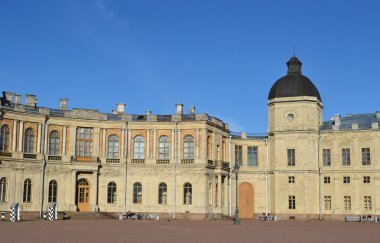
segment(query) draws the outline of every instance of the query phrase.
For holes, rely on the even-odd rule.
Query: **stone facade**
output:
[[[8,211],[11,203],[20,202],[23,211],[38,212],[45,211],[49,202],[56,202],[60,211],[96,211],[112,213],[119,213],[127,211],[157,213],[163,217],[203,219],[234,215],[236,188],[238,188],[240,216],[244,218],[255,218],[263,214],[276,215],[284,219],[291,217],[299,219],[340,218],[344,215],[380,214],[380,132],[379,127],[380,113],[352,115],[345,117],[336,116],[331,120],[323,122],[323,105],[319,95],[305,95],[301,93],[290,95],[273,90],[268,101],[268,133],[259,135],[231,132],[227,123],[206,114],[196,114],[193,106],[188,115],[183,115],[183,104],[177,104],[174,115],[154,115],[149,111],[143,115],[126,114],[121,102],[111,115],[88,109],[67,109],[67,99],[61,99],[60,109],[37,107],[35,95],[27,95],[27,104],[21,104],[20,96],[10,92],[2,92],[0,123],[0,211]],[[240,167],[237,187],[233,165],[239,163]],[[297,60],[295,71],[300,72],[301,63]]]

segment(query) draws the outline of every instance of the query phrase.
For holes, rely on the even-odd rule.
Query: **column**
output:
[[[18,121],[14,120],[13,123],[13,127],[12,142],[12,152],[15,152],[16,151],[16,147],[17,143],[16,145],[17,135],[17,125]]]
[[[127,157],[130,157],[128,158],[132,157],[132,150],[131,152],[132,145],[132,130],[128,130],[128,153]]]
[[[40,153],[41,151],[41,130],[42,124],[38,124],[37,140],[37,153]]]
[[[180,160],[182,158],[181,151],[181,130],[178,130],[178,135],[177,140],[178,138],[177,149],[177,156]]]
[[[217,191],[218,202],[217,207],[221,207],[222,197],[222,189],[223,191],[222,182],[222,177],[220,174],[218,177],[218,193]]]
[[[50,124],[46,123],[44,131],[44,141],[43,139],[44,145],[44,153],[47,153],[48,147],[47,148],[48,144],[48,129],[49,125]]]
[[[67,126],[63,127],[63,133],[62,148],[62,155],[66,155],[66,141],[67,133],[66,135],[67,131],[67,127],[65,127]]]
[[[20,121],[19,124],[20,124],[19,129],[19,136],[18,151],[21,152],[23,151],[22,144],[23,146],[23,138],[24,130],[23,132],[24,128],[24,121]]]
[[[102,157],[107,157],[106,154],[106,129],[102,129]]]
[[[195,146],[195,158],[199,158],[199,129],[196,129],[196,133]]]
[[[217,159],[216,143],[216,136],[215,132],[216,134],[215,130],[214,130],[211,136],[212,142],[211,147],[212,153],[211,151],[212,157],[211,159],[214,161],[215,165],[217,163],[215,163],[218,158]]]
[[[77,136],[76,138],[77,127],[75,126],[70,126],[69,133],[70,134],[69,137],[70,141],[69,139],[69,146],[68,151],[69,155],[74,155],[76,154],[75,147]]]
[[[147,141],[146,152],[146,158],[150,158],[150,132],[148,129],[146,132]]]
[[[225,208],[227,207],[228,203],[228,176],[225,176],[224,179],[224,202],[223,204]]]
[[[125,144],[125,131],[126,130],[122,129],[121,141],[120,152],[120,157],[122,158],[126,157],[124,155],[125,148],[124,150]]]
[[[153,134],[153,156],[151,157],[156,158],[157,156],[155,155],[157,155],[156,151],[157,135],[157,131],[158,130],[154,129]]]
[[[172,130],[171,133],[171,147],[170,145],[171,149],[171,157],[174,158],[175,156],[175,130]]]
[[[202,156],[200,157],[207,159],[207,129],[203,129],[202,145]]]
[[[71,170],[72,175],[71,182],[72,184],[71,189],[70,203],[70,207],[71,211],[72,209],[76,210],[77,208],[75,204],[76,204],[75,200],[76,196],[76,191],[77,177],[77,173],[74,169],[72,172]]]
[[[99,152],[100,144],[99,140],[100,132],[100,128],[94,128],[93,131],[94,131],[93,136],[93,151],[92,156],[95,157],[93,156],[97,157],[100,157],[100,150]]]

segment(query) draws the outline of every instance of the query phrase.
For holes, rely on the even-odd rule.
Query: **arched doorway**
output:
[[[253,186],[249,183],[245,182],[239,185],[239,217],[241,218],[252,219],[254,216],[254,210],[253,191]]]
[[[77,202],[78,210],[86,212],[86,211],[90,211],[90,187],[88,181],[85,179],[80,179],[77,184]]]

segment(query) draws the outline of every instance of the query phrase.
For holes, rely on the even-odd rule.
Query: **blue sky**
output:
[[[149,109],[155,114],[171,114],[175,112],[174,103],[184,103],[186,112],[190,105],[195,105],[198,112],[204,112],[230,123],[232,131],[267,132],[267,95],[272,84],[286,73],[286,62],[293,54],[294,46],[297,55],[303,63],[303,73],[311,79],[320,91],[324,105],[324,120],[336,114],[367,113],[379,110],[380,30],[380,1],[302,1],[186,0],[165,1],[83,0],[56,0],[38,1],[0,0],[0,89],[21,94],[36,94],[40,106],[58,108],[60,97],[69,97],[69,108],[91,108],[110,113],[117,102],[125,102],[127,113],[142,114]]]

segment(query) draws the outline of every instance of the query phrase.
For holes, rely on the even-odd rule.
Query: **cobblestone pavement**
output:
[[[295,221],[262,222],[258,221],[241,221],[241,225],[233,225],[233,221],[218,220],[214,221],[182,221],[178,220],[142,221],[121,221],[114,219],[100,220],[71,220],[50,222],[46,221],[26,221],[14,223],[8,222],[0,222],[0,242],[108,242],[214,242],[336,242],[380,242],[380,223],[351,223],[330,221],[309,221],[305,222]]]

